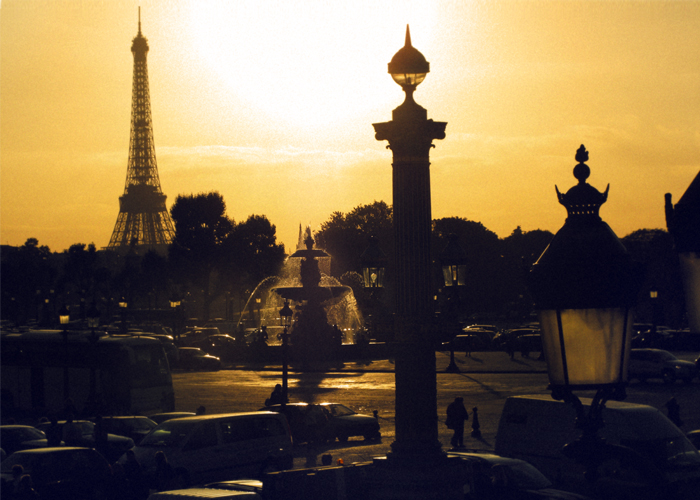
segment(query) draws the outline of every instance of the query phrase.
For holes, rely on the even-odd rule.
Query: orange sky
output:
[[[227,202],[229,216],[240,222],[252,214],[265,214],[277,228],[278,239],[293,249],[300,223],[316,228],[332,214],[381,199],[391,204],[391,151],[375,139],[371,123],[391,120],[391,110],[403,101],[403,93],[387,73],[387,63],[403,43],[406,23],[410,23],[413,43],[430,61],[431,72],[414,96],[434,120],[447,122],[446,137],[431,151],[432,217],[458,216],[480,222],[503,238],[516,228],[559,230],[567,213],[556,201],[554,184],[564,191],[573,185],[574,153],[582,142],[590,152],[591,184],[602,191],[611,183],[609,199],[600,214],[620,237],[640,228],[664,228],[663,193],[672,192],[676,202],[700,169],[700,2],[614,1],[336,1],[92,0],[1,0],[0,19],[0,243],[20,246],[30,236],[57,252],[79,242],[106,247],[118,216],[118,197],[123,193],[128,156],[133,59],[130,50],[141,4],[143,33],[149,43],[148,68],[157,160],[162,188],[169,208],[177,195],[218,190]]]

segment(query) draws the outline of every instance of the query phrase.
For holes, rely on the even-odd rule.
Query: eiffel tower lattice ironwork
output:
[[[173,224],[165,204],[166,196],[161,190],[157,167],[153,134],[147,68],[147,53],[149,49],[147,39],[141,34],[140,7],[139,10],[138,34],[133,40],[131,49],[134,59],[130,144],[127,174],[124,194],[119,198],[120,212],[107,248],[122,253],[132,250],[140,254],[150,250],[165,253],[175,234]]]

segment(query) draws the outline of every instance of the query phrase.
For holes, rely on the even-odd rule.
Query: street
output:
[[[331,453],[333,460],[342,459],[346,463],[366,461],[389,452],[394,438],[394,375],[389,361],[368,363],[362,372],[345,369],[341,371],[301,373],[290,371],[289,382],[290,400],[302,402],[336,402],[344,404],[357,412],[370,415],[377,409],[383,439],[378,442],[365,443],[361,438],[352,438],[346,443],[337,442],[311,448],[305,445],[298,447],[295,468],[321,464],[320,455]],[[513,395],[534,394],[549,394],[547,388],[548,380],[544,363],[531,360],[508,360],[506,353],[474,353],[472,359],[466,359],[463,353],[454,356],[463,369],[480,362],[501,363],[496,367],[520,371],[490,373],[487,368],[454,374],[437,372],[438,433],[444,449],[448,449],[452,432],[444,425],[446,406],[458,396],[462,396],[471,416],[465,427],[465,444],[469,449],[493,450],[500,414],[506,398]],[[260,410],[275,384],[281,382],[281,371],[235,369],[216,372],[174,372],[173,377],[176,399],[176,411],[193,411],[202,404],[208,413],[222,413]],[[696,380],[691,384],[677,383],[668,386],[656,380],[643,384],[634,381],[628,386],[626,402],[652,405],[666,414],[664,403],[673,396],[679,401],[684,432],[700,428],[700,381]],[[478,409],[481,439],[470,438],[473,416],[472,409],[475,405]],[[450,356],[446,353],[437,352],[437,368],[447,365]],[[694,353],[676,353],[682,359],[693,359]]]

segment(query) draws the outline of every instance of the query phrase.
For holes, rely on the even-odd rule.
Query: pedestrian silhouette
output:
[[[266,406],[278,404],[285,404],[286,402],[283,393],[281,384],[276,384],[276,385],[270,396],[266,401]]]
[[[82,434],[79,427],[74,421],[73,414],[68,414],[66,422],[62,425],[62,438],[67,446],[80,446],[82,438]]]
[[[50,418],[50,424],[46,431],[47,443],[47,447],[53,447],[60,446],[62,438],[62,430],[58,423],[57,418],[54,414]]]
[[[137,500],[142,500],[147,498],[149,494],[149,490],[140,464],[136,458],[133,448],[126,451],[126,460],[123,465],[123,468],[128,490],[132,499]]]
[[[25,474],[21,476],[21,477],[12,497],[17,500],[30,500],[39,499],[39,495],[35,489],[34,489],[32,480],[30,474]]]
[[[664,406],[666,407],[668,413],[668,417],[677,427],[681,427],[684,423],[680,417],[680,406],[677,401],[675,397],[673,397],[667,401]]]
[[[94,428],[94,447],[98,452],[104,456],[106,456],[108,451],[108,434],[104,426],[104,424],[101,414],[96,417]]]
[[[176,488],[176,475],[172,467],[167,460],[165,453],[162,451],[157,451],[155,454],[156,469],[155,474],[155,489],[158,491],[167,491]]]
[[[454,401],[447,406],[447,415],[446,424],[448,428],[454,430],[454,433],[451,439],[452,448],[463,447],[464,423],[469,417],[468,413],[464,405],[462,397],[456,397]]]

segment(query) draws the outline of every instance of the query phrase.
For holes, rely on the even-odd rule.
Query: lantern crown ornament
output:
[[[637,282],[630,255],[622,243],[609,226],[600,218],[599,209],[607,200],[609,187],[602,193],[586,182],[591,170],[586,164],[588,153],[582,144],[576,154],[577,164],[573,172],[579,183],[563,194],[555,187],[559,201],[567,210],[568,216],[564,225],[555,236],[533,267],[530,277],[530,289],[535,298],[537,308],[590,308],[632,306],[636,298],[636,291],[632,285]]]
[[[566,207],[568,215],[564,225],[557,233],[531,270],[528,283],[539,316],[543,345],[553,392],[557,392],[557,388],[575,389],[609,387],[621,387],[627,380],[627,364],[631,338],[632,310],[640,283],[640,273],[622,243],[611,229],[599,216],[599,208],[607,199],[609,186],[603,194],[586,182],[591,170],[585,163],[589,157],[583,144],[576,154],[577,163],[573,175],[580,181],[565,194],[557,193],[560,203]]]

